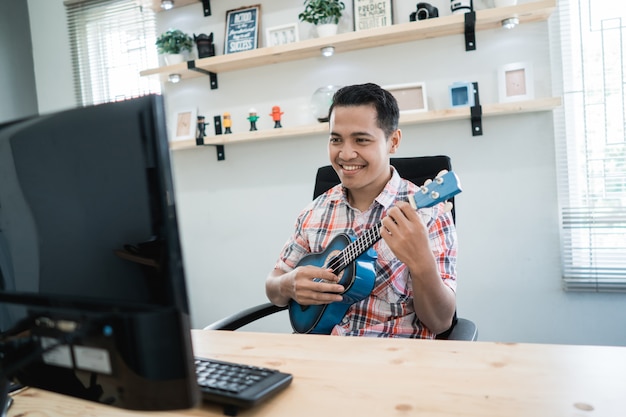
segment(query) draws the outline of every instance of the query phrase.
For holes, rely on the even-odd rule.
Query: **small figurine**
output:
[[[206,130],[205,132],[206,127],[209,123],[205,123],[205,116],[197,116],[197,130],[196,145],[200,145],[204,144],[204,138],[206,135]]]
[[[259,116],[257,114],[256,109],[252,108],[251,108],[249,112],[249,116],[247,119],[249,120],[250,124],[250,131],[257,131],[256,122],[259,118]]]
[[[228,134],[232,133],[231,129],[232,123],[231,116],[229,112],[225,112],[223,115],[223,126],[225,129],[224,133],[227,134]]]
[[[280,128],[282,127],[281,122],[281,117],[284,113],[285,112],[281,112],[281,110],[279,106],[273,106],[272,109],[272,113],[269,115],[273,117],[272,118],[274,122],[274,128]]]
[[[194,33],[193,38],[196,44],[198,52],[198,58],[201,58],[215,56],[215,50],[213,40],[213,31],[208,35],[204,34],[196,35]]]

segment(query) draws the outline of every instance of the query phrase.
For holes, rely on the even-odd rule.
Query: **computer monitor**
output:
[[[153,95],[125,101],[80,108],[39,116],[0,126],[0,287],[1,373],[23,384],[129,409],[146,410],[184,409],[197,405],[200,401],[190,337],[189,310],[178,230],[163,101],[161,96]]]

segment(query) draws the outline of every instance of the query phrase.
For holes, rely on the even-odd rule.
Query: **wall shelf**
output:
[[[283,139],[289,137],[304,137],[328,132],[328,123],[319,123],[317,124],[242,132],[211,136],[205,136],[204,145],[225,145],[255,141]],[[561,97],[548,97],[532,100],[507,103],[499,103],[482,105],[482,117],[488,117],[520,113],[549,111],[561,106]],[[416,124],[429,123],[463,119],[470,119],[470,107],[459,107],[447,109],[415,113],[401,113],[400,122],[400,127]],[[175,150],[192,149],[197,148],[196,139],[170,142],[170,149]]]
[[[334,46],[336,54],[357,50],[432,38],[465,33],[464,13],[436,18],[405,23],[362,31],[342,33],[334,36],[304,40],[299,42],[279,46],[258,48],[253,50],[198,59],[194,61],[195,67],[214,73],[228,72],[320,56],[321,47]],[[516,16],[521,24],[547,20],[556,8],[556,0],[543,0],[506,7],[485,9],[476,11],[475,31],[501,28],[503,20]],[[166,81],[169,74],[180,74],[182,79],[199,77],[203,74],[189,69],[187,63],[148,69],[140,72],[140,76],[160,76],[162,81]]]

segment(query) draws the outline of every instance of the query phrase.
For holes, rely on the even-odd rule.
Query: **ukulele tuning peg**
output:
[[[444,212],[451,212],[453,208],[453,203],[449,201],[445,201],[444,204],[444,208],[443,206]]]
[[[435,179],[435,182],[440,185],[443,184],[444,181],[442,177],[449,172],[448,171],[448,170],[443,169],[445,170],[441,170],[437,175]]]

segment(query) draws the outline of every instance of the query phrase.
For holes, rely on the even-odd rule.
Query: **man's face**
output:
[[[377,124],[377,113],[375,107],[370,105],[362,106],[339,106],[334,108],[330,118],[329,158],[343,185],[353,194],[363,192],[374,197],[379,194],[382,189],[390,178],[389,154],[394,153],[400,139],[400,132],[396,131],[388,141],[383,131]]]

